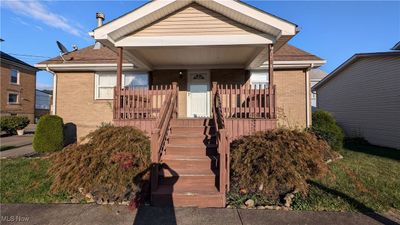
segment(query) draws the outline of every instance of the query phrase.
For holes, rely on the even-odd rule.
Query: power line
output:
[[[44,58],[48,59],[53,57],[46,56],[34,55],[25,54],[11,53],[7,53],[7,54],[15,56],[25,57],[38,58]]]

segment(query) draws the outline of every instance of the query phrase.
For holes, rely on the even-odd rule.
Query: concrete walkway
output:
[[[250,210],[224,209],[168,208],[142,207],[135,211],[128,210],[127,206],[104,206],[92,204],[1,204],[1,224],[19,224],[62,225],[107,225],[111,224],[116,225],[189,225],[189,224],[198,225],[267,225],[271,224],[276,225],[282,224],[289,225],[296,224],[318,225],[322,224],[329,225],[369,225],[388,224],[399,225],[395,221],[376,214],[345,213],[327,212],[274,211],[264,210]]]

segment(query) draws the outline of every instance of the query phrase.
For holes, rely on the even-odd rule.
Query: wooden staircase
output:
[[[159,206],[190,207],[225,207],[224,203],[225,199],[223,193],[219,192],[218,187],[219,180],[218,175],[218,158],[214,122],[210,119],[172,119],[171,121],[169,134],[165,148],[165,152],[161,157],[160,165],[158,168],[158,185],[156,189],[152,191],[152,205]]]

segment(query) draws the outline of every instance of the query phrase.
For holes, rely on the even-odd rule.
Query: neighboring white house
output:
[[[320,81],[328,75],[326,72],[318,68],[314,69],[312,69],[309,71],[310,83],[312,89],[319,81]],[[317,96],[315,92],[312,92],[311,95],[311,101],[312,111],[315,111],[317,107]]]
[[[35,107],[35,121],[37,122],[40,117],[42,116],[50,113],[51,103],[52,99],[52,95],[51,91],[46,91],[36,90]]]
[[[313,90],[317,92],[318,104],[318,108],[331,112],[335,117],[338,123],[344,130],[346,135],[352,137],[360,137],[364,138],[372,144],[399,149],[400,149],[400,51],[393,51],[389,52],[375,53],[356,54],[340,66],[318,84],[314,86]]]

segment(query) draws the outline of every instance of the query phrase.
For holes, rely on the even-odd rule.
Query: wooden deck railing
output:
[[[276,119],[276,90],[275,86],[257,85],[249,86],[251,85],[217,85],[219,94],[222,100],[221,111],[225,118],[232,118],[255,119],[259,118],[262,119]]]
[[[167,95],[172,89],[172,85],[153,85],[149,87],[136,87],[138,88],[127,87],[120,90],[116,88],[114,90],[115,95],[114,102],[113,106],[114,106],[113,114],[114,120],[122,120],[145,119],[154,119],[158,118],[165,99]]]
[[[224,196],[229,190],[229,177],[230,177],[229,173],[230,167],[229,163],[230,161],[229,157],[230,153],[230,143],[229,138],[225,129],[225,120],[224,115],[222,111],[222,103],[221,98],[218,87],[216,82],[214,82],[212,90],[213,96],[213,105],[212,109],[213,113],[213,119],[215,127],[217,138],[217,146],[219,157],[219,161],[218,165],[219,169],[219,190]]]
[[[168,138],[170,130],[170,122],[173,117],[177,118],[177,98],[178,94],[177,83],[172,83],[172,89],[168,90],[157,117],[154,128],[151,135],[151,153],[152,167],[151,180],[152,190],[155,191],[158,186],[158,179],[159,165],[161,157],[165,150],[166,141]]]
[[[265,87],[267,86],[258,86],[252,87],[244,85],[239,86],[227,85],[219,85],[214,81],[212,91],[213,95],[213,105],[212,109],[214,122],[217,136],[217,145],[219,157],[219,191],[224,195],[229,191],[230,169],[230,144],[232,139],[253,133],[257,131],[273,129],[276,125],[276,103],[275,86]]]

